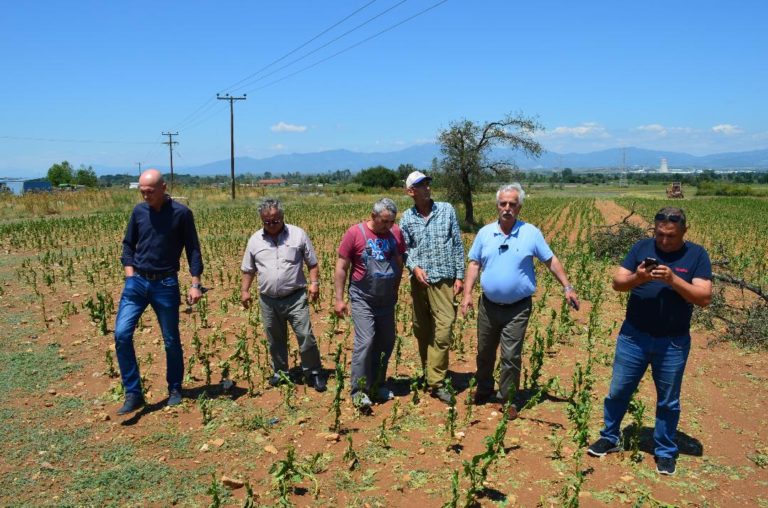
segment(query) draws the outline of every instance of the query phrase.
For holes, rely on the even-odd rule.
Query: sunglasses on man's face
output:
[[[655,217],[655,221],[660,222],[667,222],[678,223],[682,221],[682,215],[678,214],[672,214],[658,213]]]
[[[281,220],[279,219],[275,219],[277,220],[264,220],[262,221],[265,226],[277,225],[281,223]]]

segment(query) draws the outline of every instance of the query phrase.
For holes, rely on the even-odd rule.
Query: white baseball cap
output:
[[[432,178],[419,171],[415,171],[410,173],[406,180],[406,189],[411,188],[415,185],[418,184],[426,179],[431,182]]]

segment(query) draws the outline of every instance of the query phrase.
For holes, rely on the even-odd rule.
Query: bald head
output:
[[[157,169],[149,169],[141,173],[139,180],[140,185],[152,185],[163,184],[164,182],[162,175]]]
[[[144,200],[154,209],[160,211],[165,200],[166,185],[161,173],[155,169],[148,169],[142,173],[139,179],[139,189]]]

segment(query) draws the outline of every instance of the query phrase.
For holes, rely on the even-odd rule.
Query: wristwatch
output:
[[[191,289],[192,288],[200,290],[202,289],[202,285],[199,283],[192,283],[191,285]]]

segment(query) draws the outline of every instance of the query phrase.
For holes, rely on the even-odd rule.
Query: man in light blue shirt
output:
[[[461,307],[464,316],[472,306],[472,288],[481,270],[480,282],[482,293],[478,305],[478,317],[477,390],[475,398],[476,403],[484,403],[493,396],[494,390],[493,370],[495,365],[497,348],[501,345],[501,368],[497,397],[505,401],[519,389],[522,345],[531,311],[532,297],[536,290],[536,284],[533,257],[543,262],[563,286],[566,298],[572,307],[578,310],[579,300],[561,264],[548,245],[539,228],[517,219],[523,204],[525,193],[519,183],[502,186],[497,192],[496,199],[499,218],[496,222],[486,225],[478,232],[468,255],[470,263],[467,270]],[[510,409],[510,418],[517,417],[517,408],[513,404]]]

